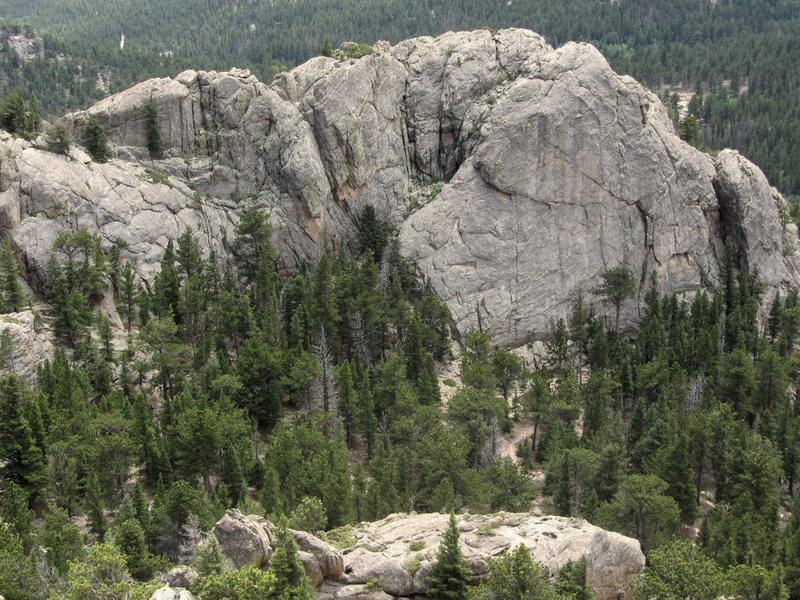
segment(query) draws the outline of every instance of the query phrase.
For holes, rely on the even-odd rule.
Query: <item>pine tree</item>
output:
[[[587,560],[585,556],[577,561],[569,561],[556,572],[554,589],[558,597],[570,600],[595,600],[595,596],[590,587],[587,580]]]
[[[633,297],[636,291],[636,283],[633,274],[629,268],[623,265],[620,265],[601,274],[603,283],[592,290],[594,294],[602,297],[605,302],[614,308],[615,314],[615,332],[619,335],[620,316],[622,304],[628,299]]]
[[[45,144],[48,151],[60,154],[66,154],[73,141],[72,133],[65,123],[61,122],[57,122],[46,131],[45,138]]]
[[[66,511],[55,507],[50,513],[45,515],[45,525],[40,535],[40,543],[47,548],[47,560],[60,575],[67,575],[68,563],[78,555],[84,543],[84,537],[79,530],[71,521]]]
[[[42,451],[35,445],[31,429],[23,415],[22,408],[26,388],[22,379],[15,375],[9,375],[0,379],[0,456],[4,460],[0,470],[0,476],[20,485],[35,498],[41,489],[45,480],[46,474]]]
[[[154,97],[151,95],[145,106],[145,111],[146,145],[150,155],[151,159],[159,159],[163,158],[164,152],[164,142],[161,134],[158,120],[157,107]]]
[[[206,535],[198,547],[197,556],[195,561],[194,568],[201,577],[205,577],[209,575],[217,575],[221,573],[225,570],[225,559],[218,540],[213,532]]]
[[[40,105],[35,95],[31,96],[30,101],[26,103],[22,93],[18,90],[12,90],[5,95],[0,103],[0,126],[7,131],[29,140],[35,138],[41,124]]]
[[[7,524],[8,528],[24,542],[30,545],[29,535],[32,529],[34,513],[29,507],[28,494],[22,487],[10,481],[0,482],[0,522]]]
[[[87,150],[94,161],[102,163],[107,161],[112,156],[109,148],[105,130],[96,115],[92,115],[88,119],[83,131],[83,141]]]
[[[284,528],[278,530],[278,546],[272,561],[270,571],[275,577],[275,590],[279,600],[311,600],[314,593],[302,564],[297,557],[298,547],[294,537],[288,533]]]
[[[230,446],[225,449],[223,456],[222,473],[222,481],[228,488],[232,507],[236,507],[242,501],[247,492],[246,483],[238,454],[233,446]]]
[[[358,398],[353,382],[352,372],[348,361],[345,361],[336,367],[336,374],[337,388],[339,392],[338,412],[345,428],[345,439],[348,447],[352,447],[353,441],[353,435],[356,425]]]
[[[89,522],[90,531],[97,536],[98,542],[102,542],[105,536],[108,526],[104,511],[104,506],[100,487],[96,475],[91,471],[87,477],[85,492],[85,500],[87,507],[87,514]]]
[[[521,544],[514,549],[507,552],[500,557],[491,560],[489,564],[489,575],[477,589],[474,596],[476,600],[553,600],[565,598],[573,599],[569,596],[556,596],[550,583],[547,569],[539,563],[534,561],[530,551],[525,545]]]
[[[472,575],[459,545],[459,532],[455,515],[451,512],[447,528],[444,533],[437,555],[437,561],[432,570],[430,578],[430,586],[428,595],[431,600],[467,600],[469,593],[468,585]]]
[[[333,49],[330,40],[326,38],[321,45],[319,49],[319,55],[325,57],[333,57]]]
[[[150,568],[147,561],[148,555],[146,540],[144,530],[138,520],[134,519],[127,519],[117,525],[114,529],[114,543],[125,555],[128,568],[133,577],[140,580],[147,579],[150,575]]]
[[[358,221],[359,239],[359,245],[362,253],[369,251],[373,255],[375,263],[380,263],[381,261],[383,250],[387,243],[388,237],[384,226],[378,219],[374,206],[371,204],[366,204],[360,213]]]
[[[9,240],[5,240],[0,248],[0,273],[4,305],[5,310],[10,310],[15,312],[19,312],[25,300],[23,291],[19,281],[19,267],[13,249]]]
[[[160,270],[153,283],[153,289],[156,301],[156,315],[163,318],[170,313],[177,324],[182,324],[182,315],[180,293],[180,280],[176,266],[176,259],[173,241],[170,239],[165,250],[160,266]]]
[[[266,465],[264,481],[260,491],[259,498],[260,502],[267,514],[278,516],[282,515],[284,511],[284,503],[281,491],[280,480],[274,467],[270,465]]]
[[[568,365],[570,352],[569,349],[569,338],[566,325],[563,319],[559,318],[553,330],[551,337],[545,344],[545,348],[548,353],[547,364],[555,371],[559,373],[564,373]]]

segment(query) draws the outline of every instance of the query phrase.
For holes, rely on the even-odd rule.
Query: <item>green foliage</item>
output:
[[[34,573],[45,534],[34,540],[29,502],[55,515],[46,530],[63,574],[71,559],[83,563],[86,554],[58,507],[88,516],[92,540],[106,538],[123,549],[124,572],[143,579],[165,567],[153,552],[177,560],[237,501],[242,510],[276,518],[290,514],[294,526],[313,530],[383,517],[395,511],[529,511],[539,492],[526,469],[544,469],[546,505],[638,537],[650,555],[671,543],[680,523],[697,519],[699,498],[713,490],[715,507],[702,516],[697,548],[724,573],[726,589],[746,597],[783,597],[799,590],[800,521],[782,522],[779,514],[797,514],[781,504],[796,491],[800,429],[795,400],[798,297],[793,291],[775,299],[762,330],[758,309],[762,286],[754,274],[737,273],[732,246],[722,270],[720,289],[696,294],[690,303],[677,296],[659,297],[657,280],[650,279],[640,331],[618,334],[577,297],[569,318],[556,326],[549,368],[524,365],[514,353],[493,346],[485,332],[466,335],[461,361],[461,384],[443,406],[435,361],[449,357],[449,313],[427,285],[418,287],[394,240],[384,245],[379,266],[371,249],[352,259],[343,251],[328,251],[317,264],[290,275],[277,272],[268,215],[257,212],[243,216],[236,230],[234,261],[223,265],[188,229],[169,244],[150,290],[139,286],[118,245],[104,251],[99,239],[81,230],[60,233],[44,276],[54,326],[75,351],[59,348],[38,369],[32,390],[16,378],[0,378],[0,440],[6,461],[0,513],[11,526],[7,553],[0,553],[0,577],[17,577],[2,560],[20,563],[19,578]],[[130,348],[116,347],[109,319],[93,311],[110,286],[130,335]],[[205,579],[247,587],[247,576],[225,575],[218,549],[207,539],[199,545]],[[554,576],[557,597],[586,599],[585,567],[574,564]],[[519,442],[524,466],[500,455],[502,436],[513,427],[531,428]],[[329,536],[348,548],[354,542],[347,528]],[[25,590],[51,585],[32,576]],[[288,584],[286,594],[304,597],[307,592]],[[265,594],[281,594],[273,577]],[[114,517],[115,527],[107,533],[106,512]],[[246,492],[255,486],[261,507]],[[321,379],[326,373],[328,394],[323,398]]]
[[[384,248],[388,241],[385,225],[378,220],[374,206],[368,203],[362,209],[358,220],[359,240],[359,244],[361,252],[371,252],[376,263],[380,263]]]
[[[349,548],[355,545],[357,541],[353,533],[353,527],[350,525],[346,525],[326,532],[325,531],[323,539],[336,548],[342,550]]]
[[[87,478],[85,492],[85,497],[87,505],[87,514],[90,532],[97,536],[98,541],[102,542],[106,533],[108,526],[104,510],[104,506],[97,477],[94,473],[90,473]]]
[[[109,147],[105,130],[96,115],[93,115],[88,118],[83,130],[83,144],[94,161],[102,163],[108,161],[111,156],[111,152]]]
[[[73,560],[78,554],[84,543],[84,538],[78,529],[71,521],[66,511],[57,508],[45,516],[45,525],[40,535],[40,542],[47,550],[47,561],[59,574],[66,575],[69,561]]]
[[[548,570],[542,565],[534,561],[528,548],[522,544],[489,562],[489,575],[472,594],[474,598],[482,600],[552,600],[569,597],[562,595],[557,595],[550,582]]]
[[[26,139],[34,139],[40,130],[41,122],[40,106],[34,94],[26,101],[21,90],[11,90],[5,94],[0,102],[0,127],[11,133],[16,134]]]
[[[41,449],[35,443],[32,430],[23,412],[23,406],[29,391],[21,378],[15,375],[8,375],[0,378],[0,454],[3,458],[3,463],[0,467],[0,476],[23,487],[26,492],[35,496],[41,491],[45,477],[44,463]]]
[[[467,600],[469,593],[468,584],[472,574],[467,564],[459,545],[459,533],[455,516],[451,512],[447,528],[443,534],[441,543],[436,556],[436,562],[432,569],[429,581],[430,585],[428,595],[433,600]]]
[[[314,590],[306,574],[304,566],[297,557],[298,546],[293,536],[286,531],[278,529],[278,544],[270,568],[270,573],[274,576],[275,588],[279,600],[311,600],[314,594]]]
[[[163,158],[165,148],[158,119],[157,105],[154,96],[151,95],[145,104],[144,109],[145,130],[146,138],[146,147],[152,159],[159,159]]]
[[[0,524],[0,594],[7,600],[27,600],[39,591],[40,584],[33,564],[28,560],[23,543],[18,535],[13,532],[10,527]]]
[[[357,59],[373,53],[374,49],[370,45],[361,43],[351,43],[344,46],[344,55],[346,58]]]
[[[114,543],[125,555],[128,569],[133,577],[139,580],[146,580],[152,575],[144,529],[138,519],[128,519],[116,525],[113,533]]]
[[[204,578],[208,576],[221,574],[226,568],[225,559],[220,546],[218,539],[213,533],[209,533],[204,538],[198,547],[194,568],[200,576]]]
[[[252,566],[246,566],[239,570],[230,570],[217,574],[208,575],[201,580],[199,587],[200,597],[204,600],[271,600],[276,597],[276,577],[272,571],[264,571]]]
[[[0,522],[4,523],[6,528],[22,542],[29,542],[34,515],[33,511],[29,509],[28,496],[25,490],[17,484],[11,481],[5,481],[0,484]]]
[[[678,131],[679,136],[681,139],[694,146],[699,146],[698,123],[697,117],[693,115],[689,115],[680,120]]]
[[[144,171],[151,179],[152,183],[157,184],[161,184],[171,188],[172,185],[167,174],[157,170],[148,168],[145,168]]]
[[[328,439],[324,434],[324,422],[309,420],[290,427],[282,425],[275,433],[265,459],[268,464],[274,467],[279,484],[280,505],[293,511],[305,500],[307,509],[295,514],[305,520],[307,514],[311,519],[302,524],[322,531],[328,526],[339,526],[348,522],[352,504],[350,478],[347,463],[346,449],[342,440]],[[326,523],[319,513],[317,502],[322,502]],[[267,510],[275,510],[270,506],[266,505]]]
[[[4,311],[9,312],[19,312],[27,301],[20,282],[20,271],[15,252],[9,239],[5,239],[0,246],[0,288],[2,291],[2,300]]]
[[[648,553],[648,566],[636,582],[635,593],[637,598],[646,599],[657,598],[665,600],[682,600],[689,598],[700,600],[715,600],[727,593],[727,587],[722,570],[714,561],[702,554],[696,546],[690,542],[684,540],[670,543]]]
[[[66,154],[74,141],[71,129],[63,122],[59,121],[49,127],[45,133],[45,146],[48,151],[60,154]]]
[[[326,38],[321,45],[319,49],[319,55],[326,57],[333,57],[333,49],[329,40]]]
[[[555,591],[559,598],[566,600],[594,600],[595,596],[590,587],[588,582],[587,571],[587,558],[584,556],[577,561],[569,561],[556,572],[554,587]]]
[[[603,281],[600,285],[593,289],[593,293],[603,299],[603,301],[613,307],[615,311],[615,331],[619,333],[619,324],[621,307],[625,300],[633,297],[636,290],[636,283],[634,279],[633,274],[628,267],[622,265],[611,269],[601,274]]]
[[[638,539],[646,551],[669,539],[677,533],[680,511],[676,502],[664,494],[668,486],[664,481],[654,476],[630,475],[620,483],[620,490],[611,501],[600,506],[597,513],[597,521],[603,526]]]
[[[326,530],[327,520],[324,505],[319,498],[305,496],[300,503],[290,516],[289,524],[294,529],[313,532]]]

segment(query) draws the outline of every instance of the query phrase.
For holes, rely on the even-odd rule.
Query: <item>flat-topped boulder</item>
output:
[[[644,567],[645,560],[638,541],[597,527],[582,519],[532,515],[528,513],[501,513],[494,515],[457,515],[461,548],[477,581],[488,574],[488,562],[521,544],[529,548],[534,559],[542,564],[552,573],[569,561],[577,561],[586,556],[588,581],[599,600],[615,600],[629,597],[627,585]],[[393,514],[380,521],[360,524],[352,531],[358,543],[344,551],[345,573],[345,583],[361,585],[377,580],[384,592],[394,596],[424,595],[428,588],[428,578],[449,517],[445,514]],[[334,589],[333,597],[341,597],[343,592]]]

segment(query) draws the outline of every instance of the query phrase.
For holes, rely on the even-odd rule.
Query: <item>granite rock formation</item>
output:
[[[388,600],[392,597],[417,597],[426,595],[429,585],[428,579],[449,517],[442,514],[394,514],[376,522],[359,524],[353,531],[356,543],[340,552],[309,533],[292,531],[301,548],[300,557],[312,582],[317,588],[318,600]],[[528,546],[534,559],[542,564],[552,573],[569,561],[586,557],[588,581],[598,600],[623,600],[629,597],[628,583],[644,568],[644,556],[636,540],[596,527],[581,519],[534,515],[526,513],[501,513],[493,515],[458,515],[461,547],[477,582],[488,574],[488,561],[521,544]],[[241,553],[236,540],[241,538],[241,547],[249,548],[249,534],[243,529],[233,528],[242,536],[230,535],[223,549],[228,561],[236,563]],[[222,521],[239,523],[260,518],[243,516],[237,511],[229,511]],[[305,559],[310,552],[317,559],[313,566]]]
[[[717,283],[725,240],[732,241],[740,267],[757,270],[768,285],[767,302],[776,290],[800,283],[796,227],[785,218],[786,204],[753,163],[729,150],[713,158],[679,140],[660,100],[629,77],[616,75],[592,45],[569,43],[555,50],[530,30],[510,29],[493,32],[482,30],[411,39],[393,46],[378,42],[372,54],[354,60],[317,57],[265,85],[246,71],[180,73],[177,77],[146,81],[67,118],[78,134],[89,116],[96,115],[107,129],[115,158],[107,164],[92,163],[78,148],[64,157],[42,150],[40,144],[0,138],[0,227],[13,240],[33,290],[41,291],[46,257],[59,230],[84,228],[101,236],[106,249],[119,238],[127,243],[123,254],[145,284],[152,280],[167,241],[190,226],[223,259],[230,255],[234,227],[245,210],[269,210],[281,267],[291,270],[304,260],[313,263],[324,247],[345,245],[351,239],[361,207],[372,202],[383,221],[398,227],[403,250],[450,308],[460,333],[481,325],[502,343],[524,340],[531,330],[547,332],[579,290],[590,291],[603,271],[624,263],[640,280],[640,295],[623,306],[623,325],[635,325],[647,278],[656,273],[662,293],[693,292]],[[166,150],[163,159],[151,160],[147,151],[144,105],[153,97]]]

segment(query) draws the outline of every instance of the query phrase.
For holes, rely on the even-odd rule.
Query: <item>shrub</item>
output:
[[[50,127],[45,134],[45,144],[48,151],[61,154],[66,154],[73,141],[71,130],[62,122],[58,122]]]
[[[357,43],[352,44],[348,45],[344,48],[344,53],[345,57],[350,58],[357,59],[370,54],[374,53],[373,47],[367,44]]]

